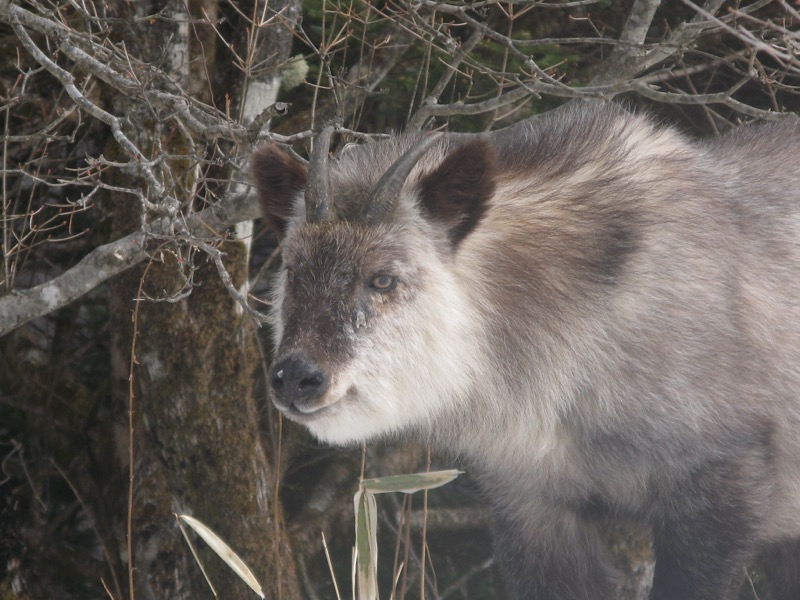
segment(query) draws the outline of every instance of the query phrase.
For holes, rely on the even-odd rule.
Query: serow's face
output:
[[[346,444],[416,428],[430,429],[446,403],[456,401],[470,385],[477,355],[475,320],[462,286],[464,282],[454,267],[459,244],[479,222],[494,189],[493,156],[487,144],[479,141],[463,144],[441,156],[409,182],[408,176],[438,138],[429,137],[404,150],[401,145],[385,147],[393,154],[375,166],[382,175],[376,184],[360,185],[361,170],[339,163],[328,167],[327,148],[331,133],[325,130],[307,169],[273,146],[266,146],[253,157],[253,173],[267,224],[280,238],[284,265],[276,284],[272,314],[276,345],[269,381],[273,402],[285,416],[307,426],[316,437],[329,443]],[[368,147],[356,151],[363,161],[378,160],[381,154]],[[352,182],[328,175],[333,167],[351,175]],[[296,202],[303,193],[304,204]]]
[[[342,223],[302,225],[290,232],[283,244],[284,268],[279,279],[274,308],[277,350],[269,378],[274,404],[289,418],[307,426],[317,437],[332,443],[354,442],[403,429],[431,408],[419,406],[420,393],[424,398],[443,383],[433,364],[439,359],[428,355],[429,350],[439,345],[430,338],[447,334],[449,317],[442,317],[458,307],[448,304],[435,276],[436,257],[431,247],[414,246],[409,234],[383,226],[367,227]]]

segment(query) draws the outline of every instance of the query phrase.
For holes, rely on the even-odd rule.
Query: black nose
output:
[[[303,413],[310,413],[315,411],[317,401],[323,396],[328,387],[328,378],[325,373],[316,362],[303,355],[290,355],[277,361],[272,367],[270,377],[276,403],[286,408],[291,408]]]

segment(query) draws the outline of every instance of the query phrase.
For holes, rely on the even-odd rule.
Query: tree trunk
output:
[[[274,495],[275,476],[259,432],[259,412],[252,389],[260,359],[252,322],[225,287],[211,259],[185,246],[171,246],[153,251],[154,261],[117,279],[111,287],[117,397],[122,406],[132,402],[134,427],[132,543],[133,586],[136,599],[213,597],[181,534],[174,513],[190,514],[216,532],[250,567],[269,598],[299,598],[293,558],[281,526],[281,511]],[[143,60],[160,64],[187,90],[191,63],[195,94],[203,93],[196,80],[197,72],[214,73],[213,62],[198,70],[190,52],[204,50],[199,60],[221,60],[223,49],[210,50],[218,41],[212,28],[192,30],[201,43],[189,42],[189,19],[182,3],[135,4],[136,15],[130,15],[129,43]],[[224,598],[254,598],[253,593],[192,531],[187,529],[215,591]],[[246,290],[248,259],[247,243],[234,240],[220,245],[226,268],[236,289]],[[164,148],[167,154],[181,155],[180,135],[154,122],[152,128],[135,131],[139,148]],[[188,189],[199,180],[189,167],[172,164],[172,180],[181,182],[172,191],[187,208],[195,202]],[[131,203],[111,203],[118,235],[128,232],[140,222],[139,208]],[[272,46],[271,61],[288,58],[290,37],[285,36],[282,47]],[[207,2],[189,7],[209,15],[215,7]],[[127,415],[121,415],[120,432],[127,431]],[[246,15],[254,7],[238,6]],[[162,301],[135,301],[144,296]],[[120,448],[128,446],[123,433]],[[238,148],[228,149],[235,156]],[[184,277],[191,272],[191,283]]]

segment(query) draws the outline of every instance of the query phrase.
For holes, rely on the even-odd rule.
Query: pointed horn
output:
[[[401,156],[384,174],[379,181],[371,197],[364,210],[363,219],[368,225],[374,225],[385,221],[393,212],[397,199],[404,184],[414,167],[435,142],[440,138],[442,134],[432,134],[427,136]]]
[[[312,223],[332,220],[333,216],[329,201],[329,163],[328,159],[331,138],[334,131],[333,126],[327,125],[318,136],[309,161],[309,179],[305,189],[306,221]]]

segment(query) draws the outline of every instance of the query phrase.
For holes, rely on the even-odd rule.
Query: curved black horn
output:
[[[442,134],[432,134],[427,136],[403,154],[385,173],[381,178],[364,210],[363,219],[368,225],[374,225],[383,222],[393,212],[396,201],[405,182],[414,167],[433,144],[440,138]]]
[[[334,127],[329,125],[324,128],[317,138],[309,163],[309,177],[305,192],[306,221],[310,223],[333,220],[333,216],[329,202],[329,165],[328,158],[331,138],[334,131]]]

